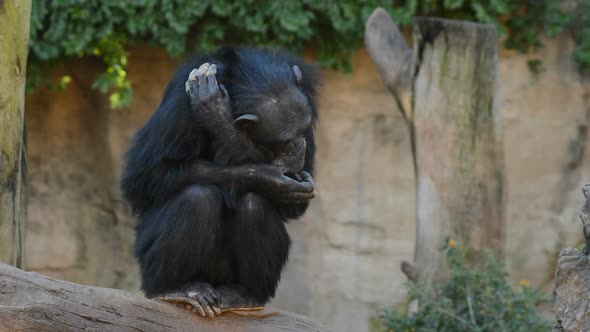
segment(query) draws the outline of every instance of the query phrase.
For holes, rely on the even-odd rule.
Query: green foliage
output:
[[[577,47],[573,55],[585,71],[590,69],[590,6],[587,1],[580,1],[579,8],[561,10],[557,5],[558,0],[401,0],[395,1],[373,0],[329,1],[303,0],[299,1],[211,0],[131,0],[127,1],[105,0],[56,0],[48,1],[34,0],[32,13],[29,64],[29,84],[31,88],[43,83],[40,67],[43,63],[51,64],[72,57],[98,57],[105,65],[105,72],[96,79],[94,88],[109,93],[112,107],[127,106],[132,98],[131,86],[126,76],[128,46],[136,42],[146,42],[162,47],[174,57],[198,51],[208,51],[223,43],[231,43],[286,48],[299,53],[307,43],[317,50],[319,65],[350,71],[349,57],[362,42],[365,21],[375,7],[384,7],[400,25],[408,25],[414,15],[436,16],[495,24],[501,33],[506,35],[506,46],[523,51],[542,46],[538,38],[540,33],[546,31],[553,35],[567,30],[573,33]]]
[[[560,1],[554,0],[547,13],[547,22],[546,29],[549,36],[555,36],[564,32],[569,32],[572,36],[576,44],[573,56],[585,74],[590,74],[590,1],[586,0],[579,0],[574,3],[564,3],[559,7]]]
[[[530,332],[541,331],[549,331],[551,326],[549,322],[542,319],[538,314],[536,308],[541,302],[547,301],[538,291],[530,287],[528,281],[522,279],[520,289],[513,289],[506,280],[507,274],[501,264],[497,262],[491,251],[485,251],[483,262],[476,268],[471,267],[467,262],[466,253],[456,247],[452,239],[449,245],[444,249],[450,269],[450,277],[448,281],[434,290],[419,284],[408,283],[410,300],[417,300],[420,305],[418,312],[410,315],[392,309],[384,311],[380,318],[384,329],[388,331],[443,331],[463,332],[522,331]]]

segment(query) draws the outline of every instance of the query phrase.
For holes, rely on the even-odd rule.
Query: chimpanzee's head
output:
[[[288,63],[285,56],[274,56],[270,52],[263,55],[256,53],[240,52],[224,69],[219,81],[227,87],[230,98],[236,126],[242,130],[246,131],[253,141],[270,155],[271,162],[286,167],[295,174],[302,170],[305,160],[306,144],[305,137],[307,132],[311,130],[316,117],[313,101],[315,78],[315,73],[311,67],[301,63]],[[303,75],[308,72],[310,77],[307,81]]]

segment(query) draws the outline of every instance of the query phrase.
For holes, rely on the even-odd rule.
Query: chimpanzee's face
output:
[[[306,142],[304,136],[306,130],[310,127],[312,119],[312,111],[307,98],[295,84],[282,84],[278,86],[272,86],[247,106],[242,108],[241,114],[236,114],[236,125],[246,131],[255,143],[268,151],[272,151],[273,157],[272,162],[288,168],[295,173],[301,172],[305,159]]]

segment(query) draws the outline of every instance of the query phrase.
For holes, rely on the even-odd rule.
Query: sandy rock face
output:
[[[399,268],[401,261],[413,259],[415,231],[415,188],[408,131],[394,102],[365,51],[361,50],[352,58],[354,71],[348,75],[325,70],[320,95],[320,121],[317,128],[318,153],[316,178],[318,195],[301,221],[291,222],[288,226],[293,242],[290,259],[272,306],[312,317],[339,331],[368,331],[370,318],[387,305],[405,303],[404,275]],[[86,284],[117,288],[139,292],[139,277],[133,255],[133,221],[120,197],[119,180],[124,152],[134,132],[141,127],[156,108],[177,63],[161,51],[145,47],[131,49],[129,75],[134,89],[134,101],[129,110],[110,110],[106,98],[89,87],[93,78],[103,67],[91,61],[69,62],[62,72],[73,76],[72,84],[63,92],[41,90],[27,97],[26,116],[28,125],[31,192],[27,236],[28,268],[59,278]],[[500,83],[507,179],[507,265],[514,281],[524,278],[549,290],[553,280],[556,256],[561,248],[578,243],[580,238],[577,211],[579,207],[579,187],[590,178],[590,157],[587,134],[590,115],[590,89],[577,73],[575,64],[570,57],[572,45],[566,38],[547,42],[542,53],[524,56],[510,52],[500,53]],[[541,58],[547,71],[536,77],[529,72],[526,62],[529,57]]]

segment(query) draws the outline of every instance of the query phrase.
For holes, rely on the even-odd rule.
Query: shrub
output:
[[[361,45],[365,23],[372,10],[379,6],[384,7],[400,25],[408,25],[414,15],[434,16],[475,21],[495,24],[501,33],[506,36],[506,46],[524,52],[543,45],[537,37],[546,30],[553,35],[566,31],[573,33],[577,47],[573,55],[583,69],[590,71],[590,1],[580,1],[577,8],[560,9],[561,0],[375,0],[324,1],[310,0],[292,1],[272,0],[266,1],[244,0],[132,0],[128,1],[108,0],[60,0],[44,1],[34,0],[32,10],[28,77],[29,91],[43,82],[39,64],[50,64],[71,57],[91,56],[101,58],[105,65],[105,71],[96,78],[94,88],[109,94],[112,107],[127,106],[131,100],[131,86],[126,76],[127,50],[131,43],[145,42],[162,47],[171,55],[177,56],[198,51],[208,51],[223,42],[237,42],[250,45],[283,47],[296,52],[301,51],[305,44],[311,45],[316,52],[320,65],[350,71],[350,55]],[[66,78],[56,85],[61,88],[68,83]]]
[[[455,247],[447,245],[444,249],[450,269],[450,278],[443,284],[432,289],[420,284],[409,283],[409,299],[418,301],[420,307],[418,312],[409,315],[394,309],[385,310],[379,318],[385,331],[447,331],[451,332],[523,331],[530,332],[550,330],[551,324],[540,317],[536,307],[547,300],[540,292],[531,287],[527,280],[522,279],[517,289],[510,286],[506,278],[508,274],[490,251],[485,251],[477,268],[471,268],[467,261],[465,252]]]

